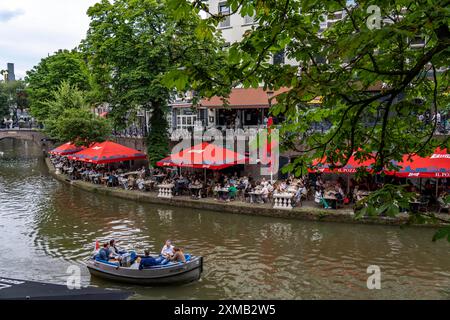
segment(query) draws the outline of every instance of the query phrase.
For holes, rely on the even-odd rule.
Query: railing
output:
[[[281,193],[275,193],[273,196],[274,201],[274,205],[273,208],[276,209],[285,209],[289,210],[293,209],[293,202],[294,194],[289,193],[285,193],[279,194]]]
[[[173,197],[173,192],[172,192],[174,185],[172,184],[162,184],[157,186],[159,190],[158,195],[157,197],[162,198],[169,198],[169,199]]]

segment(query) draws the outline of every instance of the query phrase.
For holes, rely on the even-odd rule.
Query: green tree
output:
[[[51,137],[61,141],[71,141],[79,145],[89,146],[93,142],[100,142],[105,140],[111,134],[111,127],[108,120],[97,116],[90,110],[90,105],[86,100],[85,93],[67,82],[63,81],[57,90],[53,91],[51,99],[43,103],[47,110],[49,115],[44,122],[45,132]]]
[[[167,128],[167,123],[165,111],[159,108],[153,110],[152,116],[150,120],[150,132],[147,137],[147,145],[150,146],[148,155],[149,161],[152,166],[156,166],[156,162],[160,160],[169,153],[168,143],[169,139]]]
[[[3,118],[9,116],[9,95],[6,89],[6,87],[4,83],[2,81],[0,84],[0,121],[3,122]]]
[[[0,109],[3,111],[0,111],[0,117],[4,116],[9,115],[9,107],[15,107],[21,110],[28,108],[28,98],[26,92],[26,86],[24,80],[16,80],[18,81],[6,82],[0,82]]]
[[[41,60],[40,63],[27,73],[25,80],[27,84],[26,93],[27,91],[30,101],[30,110],[32,115],[40,121],[44,121],[50,116],[48,106],[45,102],[52,98],[52,92],[58,89],[61,83],[65,81],[72,85],[76,85],[81,90],[86,91],[90,91],[90,78],[87,66],[81,54],[76,51],[60,50],[54,54]]]
[[[56,121],[54,131],[58,140],[63,141],[71,141],[77,145],[82,146],[88,146],[95,142],[103,142],[109,138],[112,128],[109,122],[105,119],[97,116],[89,110],[83,109],[66,109]]]
[[[204,67],[203,63],[211,61],[219,47],[221,42],[211,37],[197,38],[196,32],[198,25],[202,23],[200,17],[176,21],[164,1],[148,0],[119,0],[112,2],[103,0],[87,10],[91,21],[86,40],[82,44],[83,51],[88,59],[96,87],[95,94],[101,100],[109,103],[112,109],[109,115],[117,128],[124,128],[139,107],[152,112],[153,116],[150,122],[156,126],[150,130],[148,140],[148,152],[150,159],[162,159],[167,153],[169,140],[161,138],[167,136],[167,123],[164,119],[168,101],[172,92],[163,82],[164,76],[190,62],[197,75]],[[185,88],[179,86],[182,92]]]
[[[449,85],[450,45],[450,2],[446,0],[414,1],[398,0],[394,1],[382,0],[376,2],[375,12],[372,1],[355,1],[355,5],[347,5],[346,1],[250,0],[227,0],[231,13],[240,12],[241,16],[254,16],[255,24],[244,36],[242,41],[232,44],[228,51],[227,62],[220,71],[207,72],[205,77],[193,76],[189,67],[172,75],[172,79],[183,79],[182,87],[188,85],[205,96],[215,93],[226,96],[234,86],[241,84],[245,87],[256,87],[261,83],[272,90],[287,87],[288,91],[278,97],[271,110],[272,114],[283,116],[286,120],[281,127],[282,146],[297,153],[286,169],[298,175],[304,174],[313,159],[327,157],[337,168],[345,165],[354,153],[361,159],[370,158],[375,151],[376,171],[386,168],[395,169],[390,160],[401,160],[403,154],[429,155],[436,146],[448,147],[448,139],[436,139],[434,133],[437,125],[435,121],[426,125],[418,121],[418,115],[430,110],[435,112],[449,105],[448,89]],[[180,20],[198,13],[202,10],[210,13],[203,32],[209,32],[208,27],[216,27],[225,15],[212,14],[204,1],[168,0]],[[345,14],[344,18],[325,29],[321,26],[325,17],[341,11]],[[287,58],[297,62],[293,64],[270,64],[270,58],[283,51]],[[331,126],[326,133],[310,131],[313,124],[327,121]],[[307,103],[317,96],[324,96],[321,106],[313,107]],[[390,208],[390,214],[399,214],[399,205]],[[415,45],[418,38],[423,39],[423,45]],[[382,89],[373,92],[374,86]],[[418,98],[425,103],[417,103]],[[179,85],[173,80],[172,85]]]

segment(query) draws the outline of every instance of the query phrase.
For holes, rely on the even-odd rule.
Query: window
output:
[[[246,15],[244,18],[244,25],[251,24],[255,23],[254,22],[254,18],[255,17],[251,16]]]
[[[195,123],[197,120],[197,116],[196,112],[190,109],[186,108],[182,108],[180,109],[175,109],[176,111],[176,129],[188,129],[188,130],[193,128]]]
[[[421,47],[425,45],[425,38],[421,36],[415,36],[410,42],[411,46],[416,47]]]
[[[276,53],[273,57],[273,64],[275,65],[280,64],[284,64],[285,62],[285,54],[284,50],[279,51],[281,52]]]
[[[229,13],[230,15],[230,9],[226,3],[220,3],[219,6],[219,14],[227,16],[220,22],[219,27],[222,28],[229,27],[230,25],[230,18]]]
[[[343,18],[342,10],[341,12],[337,12],[329,14],[328,16],[328,20],[339,20]]]

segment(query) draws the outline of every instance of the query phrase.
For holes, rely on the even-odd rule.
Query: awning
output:
[[[61,155],[60,156],[72,154],[80,151],[86,148],[84,147],[79,147],[75,145],[70,142],[68,142],[64,144],[50,151],[49,150],[49,154],[57,155]]]
[[[69,159],[97,164],[101,164],[119,162],[131,160],[146,159],[147,156],[143,153],[137,150],[130,148],[124,146],[111,141],[105,141],[105,142],[93,144],[91,147],[70,156],[68,156]]]
[[[157,165],[162,167],[167,166],[185,167],[194,168],[201,168],[205,169],[218,170],[239,164],[243,164],[250,159],[234,151],[206,142],[205,142],[183,150],[159,161]]]
[[[414,156],[404,155],[402,162],[394,162],[392,163],[400,167],[400,171],[385,172],[388,174],[406,178],[450,178],[450,155],[446,149],[437,148],[433,154],[427,157],[421,157],[417,155]]]

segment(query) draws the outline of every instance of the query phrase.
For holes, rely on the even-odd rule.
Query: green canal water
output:
[[[88,193],[57,181],[48,174],[40,149],[31,142],[6,139],[0,141],[0,276],[65,284],[68,275],[67,268],[74,264],[81,267],[82,285],[93,285],[108,288],[130,289],[136,292],[132,299],[371,299],[450,299],[450,244],[444,241],[436,243],[431,241],[434,230],[423,228],[408,228],[309,222],[237,215],[139,203]],[[121,246],[141,250],[148,247],[155,252],[159,251],[165,239],[169,238],[192,254],[204,256],[204,272],[200,281],[186,285],[173,287],[141,287],[116,284],[91,277],[82,262],[92,253],[95,240],[115,238]],[[381,290],[368,290],[366,285],[368,265],[378,265],[381,269]]]

